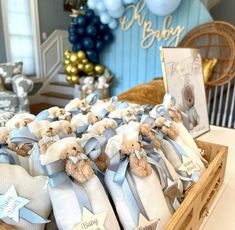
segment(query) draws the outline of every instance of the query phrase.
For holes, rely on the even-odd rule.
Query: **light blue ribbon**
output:
[[[140,123],[145,124],[149,124],[150,126],[154,126],[155,119],[148,115],[144,114],[141,116]]]
[[[137,192],[136,191],[135,185],[132,179],[127,170],[129,164],[129,160],[127,156],[125,159],[121,161],[117,170],[114,174],[113,181],[114,182],[120,185],[122,188],[125,199],[126,202],[133,220],[135,223],[137,227],[138,225],[139,213],[141,213],[146,217],[148,217]],[[114,159],[117,160],[118,158]]]
[[[47,120],[50,114],[49,113],[47,109],[42,111],[38,114],[37,115],[34,120],[35,121]]]
[[[173,107],[176,105],[176,100],[174,96],[168,93],[167,92],[164,96],[163,100],[163,104],[166,110],[168,110],[168,107],[172,108]]]
[[[80,136],[88,129],[89,125],[82,125],[84,126],[80,126],[80,127],[76,129],[76,134],[78,138]]]
[[[20,218],[21,218],[33,224],[43,224],[48,223],[51,221],[49,220],[48,220],[42,217],[36,213],[25,207],[23,207],[19,210],[19,214]]]
[[[73,114],[71,115],[74,116],[78,114],[82,113],[82,110],[79,108],[75,108],[70,110],[69,109],[69,113]]]
[[[13,143],[21,143],[28,144],[36,142],[38,142],[38,138],[33,134],[32,134],[27,126],[25,127],[21,127],[23,128],[13,130],[10,134],[10,141]]]
[[[88,105],[93,105],[98,101],[99,97],[97,94],[93,93],[91,93],[91,94],[87,96],[85,100]]]
[[[115,107],[115,110],[124,109],[129,107],[129,104],[126,102],[120,102],[122,103],[117,103]]]
[[[74,191],[76,194],[76,196],[81,207],[81,211],[82,211],[84,206],[92,212],[92,207],[90,202],[89,197],[87,193],[84,188],[76,183],[73,183],[65,172],[65,162],[61,160],[59,160],[54,162],[53,162],[44,166],[44,169],[46,174],[49,178],[49,183],[51,187],[56,187],[60,185],[61,185],[67,181],[70,181],[74,189]]]
[[[19,165],[19,162],[18,155],[14,152],[10,150],[4,146],[1,145],[0,152],[0,163],[5,163],[15,165],[15,164]]]

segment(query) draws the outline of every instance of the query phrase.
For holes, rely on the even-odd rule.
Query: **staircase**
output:
[[[63,69],[63,54],[66,49],[71,49],[71,46],[68,41],[68,35],[67,31],[56,30],[52,34],[41,46],[42,65],[43,73],[43,85],[34,97],[31,104],[32,104],[31,109],[35,114],[44,109],[46,109],[52,106],[58,106],[62,107],[66,105],[73,97],[74,86],[68,84],[66,80],[66,76]]]

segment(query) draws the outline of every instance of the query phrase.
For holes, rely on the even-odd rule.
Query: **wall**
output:
[[[38,0],[39,16],[40,27],[41,37],[41,43],[43,43],[42,34],[44,31],[47,35],[48,38],[52,32],[56,29],[65,30],[67,30],[70,21],[69,14],[69,13],[64,11],[63,8],[63,0]]]
[[[0,63],[2,63],[6,62],[6,56],[5,45],[3,31],[2,15],[1,2],[0,0]]]
[[[235,25],[235,16],[234,12],[235,8],[235,1],[233,0],[221,0],[216,6],[211,9],[211,14],[215,21],[216,20],[222,20],[226,21]]]
[[[69,13],[64,11],[63,8],[63,0],[38,0],[39,19],[41,36],[41,43],[43,43],[42,34],[44,31],[47,35],[48,38],[52,32],[57,29],[63,30],[67,30],[70,21],[69,14]],[[6,62],[6,55],[4,39],[3,28],[2,19],[1,0],[0,2],[0,63]]]

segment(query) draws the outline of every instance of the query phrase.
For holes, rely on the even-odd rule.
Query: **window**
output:
[[[24,74],[31,76],[38,76],[40,71],[39,70],[39,49],[40,41],[38,41],[39,33],[36,21],[37,12],[36,5],[38,0],[2,0],[3,21],[4,27],[4,32],[6,48],[8,62],[14,62],[23,61],[23,70]]]

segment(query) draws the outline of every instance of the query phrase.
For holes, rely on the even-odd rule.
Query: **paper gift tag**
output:
[[[106,218],[107,212],[103,212],[98,214],[94,214],[89,211],[88,209],[84,208],[83,209],[83,215],[81,223],[76,226],[73,230],[107,230],[104,227],[104,223]]]
[[[160,223],[160,219],[157,219],[149,221],[141,214],[139,216],[139,224],[137,228],[134,229],[137,230],[158,230]]]
[[[200,167],[196,164],[189,158],[185,156],[182,156],[183,160],[183,162],[181,166],[179,168],[180,171],[183,171],[188,172],[186,173],[190,176],[195,172],[200,171]]]

